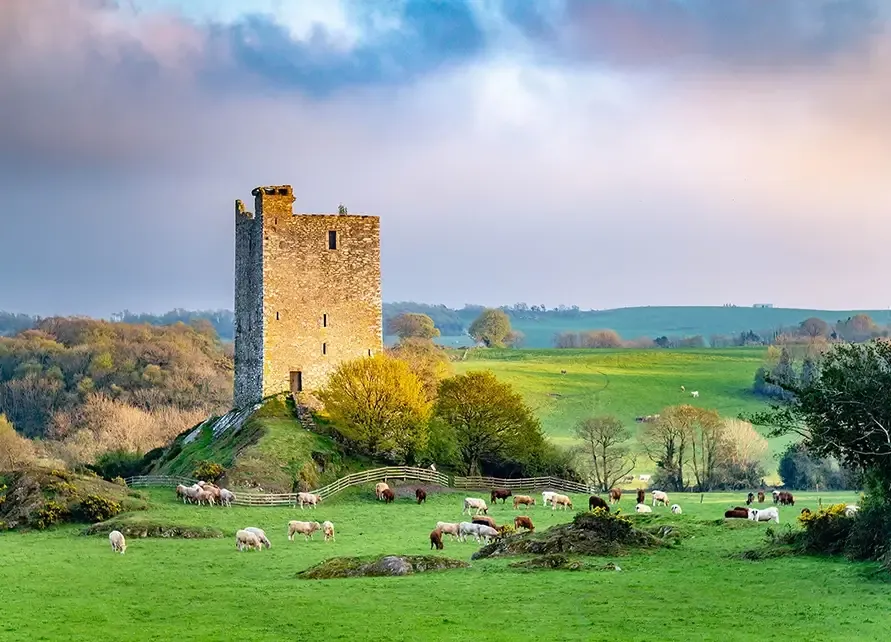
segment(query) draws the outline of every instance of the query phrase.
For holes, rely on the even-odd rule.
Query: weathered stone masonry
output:
[[[332,214],[293,214],[294,199],[291,186],[256,187],[254,213],[245,212],[242,203],[236,200],[235,339],[235,407],[243,407],[279,391],[311,392],[324,386],[330,373],[342,361],[370,355],[382,350],[382,316],[379,217]]]

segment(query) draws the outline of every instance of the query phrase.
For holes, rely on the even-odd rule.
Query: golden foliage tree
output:
[[[15,470],[34,462],[36,455],[35,449],[31,441],[19,435],[15,430],[13,426],[7,419],[5,415],[0,414],[0,471],[8,471]]]
[[[370,357],[342,363],[332,375],[326,388],[317,394],[325,407],[325,412],[341,434],[370,455],[390,454],[409,463],[413,463],[417,455],[426,446],[431,405],[420,380],[407,363],[384,353]]]
[[[420,380],[426,396],[429,401],[435,401],[440,382],[452,374],[452,368],[451,363],[444,349],[427,340],[415,339],[405,339],[388,351],[392,356],[407,363],[409,367]]]
[[[426,314],[405,312],[390,319],[387,325],[387,330],[389,334],[394,334],[400,337],[401,340],[412,339],[418,339],[431,340],[436,337],[440,336],[440,331],[435,326],[433,319]]]
[[[511,335],[512,330],[509,316],[502,309],[484,309],[470,326],[468,332],[473,339],[482,343],[487,347],[504,347]]]

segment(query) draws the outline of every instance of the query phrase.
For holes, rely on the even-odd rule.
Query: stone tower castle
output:
[[[255,199],[254,213],[246,212],[241,201],[235,201],[236,252],[235,271],[235,406],[241,408],[281,392],[311,392],[324,386],[330,373],[340,362],[370,355],[382,350],[382,314],[379,217],[341,214],[294,214],[292,207],[295,200],[291,186],[258,187],[251,192]]]

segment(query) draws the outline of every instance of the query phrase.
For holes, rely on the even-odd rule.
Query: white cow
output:
[[[752,521],[763,521],[767,522],[772,521],[779,523],[779,516],[778,509],[774,507],[769,507],[764,509],[748,509],[748,519]]]
[[[310,493],[300,492],[298,494],[297,501],[302,511],[304,506],[304,505],[308,505],[315,509],[318,503],[320,503],[322,500],[321,496]]]
[[[637,513],[652,513],[652,510],[650,506],[641,503],[636,505],[635,509]]]
[[[478,498],[465,498],[462,513],[463,515],[466,511],[469,516],[471,509],[475,509],[476,511],[475,515],[482,513],[488,514],[488,510],[486,502],[482,499]]]
[[[698,398],[699,396],[699,391],[691,391],[691,393],[690,393],[692,398]]]
[[[557,493],[550,491],[544,491],[541,493],[542,497],[542,505],[546,508],[550,502],[552,502],[553,498]]]
[[[677,504],[673,504],[670,509],[672,514],[682,514],[682,508]]]
[[[666,493],[662,491],[654,490],[652,493],[652,504],[654,507],[658,503],[668,506],[668,497]]]
[[[485,525],[464,522],[460,522],[458,530],[458,540],[464,542],[466,539],[467,535],[473,535],[476,541],[480,541],[480,528]]]

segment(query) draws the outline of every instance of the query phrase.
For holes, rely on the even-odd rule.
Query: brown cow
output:
[[[491,492],[491,501],[494,505],[497,499],[502,499],[502,503],[506,503],[506,498],[512,496],[511,490],[507,489],[493,489]]]
[[[735,508],[736,509],[726,511],[724,514],[725,519],[735,518],[742,519],[748,519],[748,510]]]
[[[382,490],[381,496],[386,503],[392,503],[395,499],[395,495],[393,491],[389,488]]]
[[[778,496],[778,503],[781,505],[790,505],[794,506],[794,498],[792,494],[786,491],[781,491]]]
[[[484,524],[494,529],[498,528],[495,521],[492,517],[486,516],[477,516],[472,519],[472,523],[477,524]]]
[[[517,509],[520,504],[527,505],[535,505],[535,500],[533,497],[524,495],[513,496],[513,503],[514,509]]]
[[[514,525],[516,529],[524,528],[532,532],[534,531],[534,526],[532,520],[527,516],[517,516],[514,521]]]
[[[423,489],[419,488],[417,489],[416,490],[416,496],[417,502],[419,505],[423,502],[427,502],[426,501],[427,496],[426,493]]]
[[[610,503],[619,503],[621,499],[622,493],[621,489],[617,488],[614,488],[609,491]]]
[[[589,496],[589,511],[593,510],[598,507],[605,509],[606,513],[610,511],[610,509],[606,502],[601,498],[595,495]]]
[[[640,504],[646,503],[646,498],[645,491],[642,489],[638,489],[637,492],[637,503]]]
[[[764,503],[765,501],[765,495],[763,491],[759,491],[757,495],[757,499],[758,503]]]
[[[437,528],[430,533],[431,550],[432,549],[442,550],[444,548],[442,540],[442,531]]]

